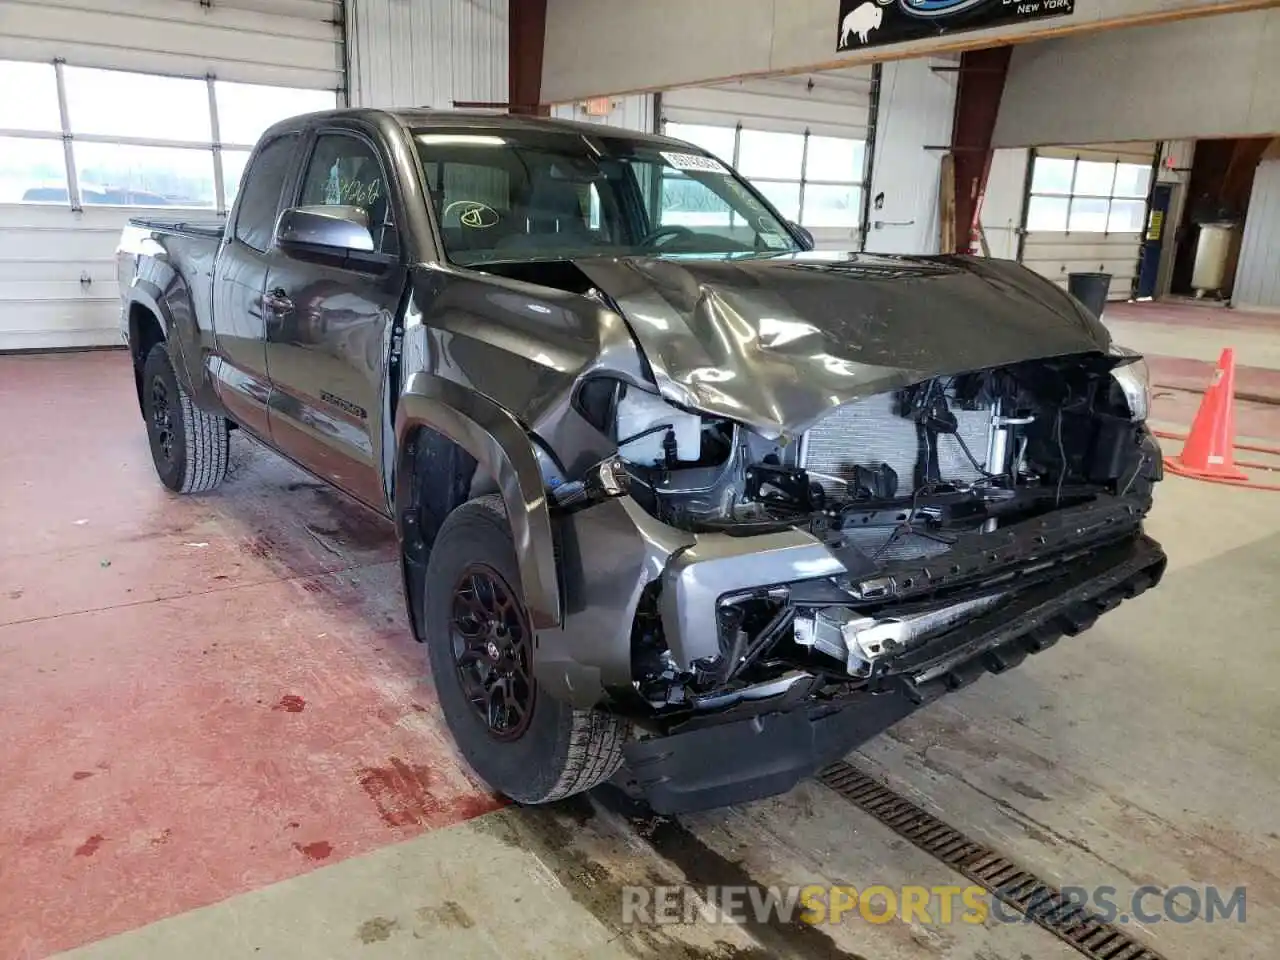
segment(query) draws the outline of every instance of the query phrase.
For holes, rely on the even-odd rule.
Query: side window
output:
[[[358,208],[364,212],[378,252],[396,254],[399,250],[392,206],[380,163],[372,147],[360,138],[340,134],[322,134],[318,139],[306,172],[299,203],[303,206],[348,206]]]
[[[236,215],[235,237],[258,251],[266,251],[271,245],[284,182],[289,171],[298,140],[297,135],[286,135],[271,141],[260,150],[245,173]]]

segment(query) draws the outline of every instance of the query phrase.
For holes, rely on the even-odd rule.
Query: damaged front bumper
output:
[[[1003,673],[1026,658],[1090,627],[1101,614],[1157,585],[1163,574],[1167,559],[1157,542],[1138,534],[1073,560],[1063,578],[1028,589],[1014,603],[955,628],[892,665],[898,671],[867,689],[841,697],[801,699],[792,691],[773,699],[743,703],[718,715],[693,717],[662,735],[634,741],[625,747],[628,787],[661,813],[680,813],[747,801],[781,793],[946,692],[971,682],[986,672]]]
[[[682,672],[723,655],[717,612],[726,597],[773,590],[796,613],[845,608],[884,623],[926,600],[964,605],[978,597],[999,596],[999,603],[975,604],[965,616],[943,621],[924,641],[902,649],[889,648],[860,675],[871,683],[887,675],[908,675],[914,683],[946,682],[954,667],[1002,643],[1000,629],[954,645],[953,640],[985,625],[1013,622],[1033,596],[1048,602],[1071,594],[1078,569],[1101,590],[1109,589],[1108,574],[1093,561],[1127,544],[1148,544],[1159,558],[1142,553],[1145,569],[1164,568],[1159,547],[1139,535],[1149,500],[1142,497],[1102,496],[1087,504],[1058,510],[992,533],[963,536],[944,556],[878,565],[857,549],[832,547],[800,528],[753,536],[690,533],[659,522],[626,496],[555,518],[565,615],[559,628],[539,631],[535,673],[546,691],[583,709],[604,705],[613,694],[632,689],[633,624],[645,590],[656,589],[663,634],[673,666]],[[790,694],[811,687],[809,675],[794,671],[764,686],[701,698],[696,708],[713,711],[746,701],[765,705],[780,689]]]

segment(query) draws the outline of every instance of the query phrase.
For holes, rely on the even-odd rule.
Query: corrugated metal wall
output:
[[[1233,304],[1246,307],[1280,307],[1280,157],[1264,160],[1258,167],[1248,210],[1238,269],[1234,287]]]
[[[509,10],[507,0],[347,0],[351,104],[367,106],[418,106],[449,110],[455,101],[506,102],[508,95]]]
[[[610,98],[614,107],[608,115],[598,117],[588,116],[585,111],[585,104],[576,102],[554,105],[552,109],[552,116],[562,119],[581,121],[645,132],[654,132],[656,123],[654,97],[650,94]]]

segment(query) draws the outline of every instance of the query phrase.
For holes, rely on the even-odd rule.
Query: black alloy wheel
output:
[[[151,429],[155,448],[167,465],[172,466],[174,462],[174,439],[173,414],[167,385],[161,376],[154,376],[151,382]]]
[[[532,653],[532,632],[527,614],[516,594],[498,572],[486,564],[474,563],[464,569],[455,586],[453,594],[451,636],[455,665],[464,695],[492,738],[501,742],[515,741],[524,735],[533,717],[536,689],[531,673]]]

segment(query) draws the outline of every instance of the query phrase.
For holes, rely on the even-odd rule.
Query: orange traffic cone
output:
[[[1233,455],[1234,435],[1234,350],[1226,347],[1221,355],[1211,383],[1206,391],[1180,456],[1165,458],[1166,467],[1173,473],[1185,476],[1209,479],[1247,481],[1249,477],[1236,468]]]

